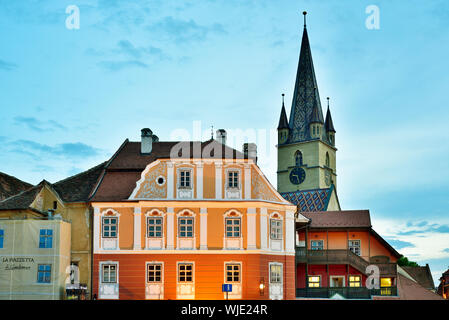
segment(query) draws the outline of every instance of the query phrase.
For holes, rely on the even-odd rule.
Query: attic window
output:
[[[57,201],[53,201],[53,209],[56,210],[57,208]]]

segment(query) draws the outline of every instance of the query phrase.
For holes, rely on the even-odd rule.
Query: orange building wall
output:
[[[284,274],[284,299],[295,299],[295,268],[294,256],[263,255],[253,254],[193,254],[173,255],[115,254],[94,254],[93,293],[98,295],[99,261],[119,261],[119,299],[145,299],[145,263],[151,261],[164,262],[164,299],[176,299],[177,261],[190,261],[195,262],[195,299],[202,299],[223,300],[224,296],[220,288],[224,282],[224,262],[234,261],[242,263],[242,299],[256,300],[261,299],[269,299],[269,285],[268,262],[283,262]],[[264,295],[260,296],[259,285],[262,277],[265,284]]]

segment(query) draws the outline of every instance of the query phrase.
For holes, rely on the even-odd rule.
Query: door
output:
[[[331,276],[330,279],[330,287],[336,287],[341,288],[339,287],[344,287],[344,276]]]
[[[272,300],[282,300],[283,298],[283,265],[280,263],[269,263],[269,298]]]

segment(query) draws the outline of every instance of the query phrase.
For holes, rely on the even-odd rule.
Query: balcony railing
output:
[[[387,296],[397,296],[397,287],[392,287],[376,289],[368,289],[364,287],[322,287],[318,288],[296,288],[296,298],[332,298],[335,294],[339,294],[341,296],[346,299],[371,299],[371,297],[376,295]]]
[[[306,253],[306,248],[296,247],[296,261],[300,263],[321,264],[349,264],[364,273],[366,268],[369,264],[366,260],[355,254],[352,251],[344,249],[322,250],[307,250],[307,256]]]
[[[353,253],[352,251],[345,249],[317,250],[307,250],[303,247],[296,247],[296,263],[323,264],[349,264],[364,274],[368,265],[372,264],[361,257]],[[397,268],[395,263],[386,263],[382,264],[374,264],[379,267],[380,275],[384,277],[388,276],[393,277],[397,277]]]

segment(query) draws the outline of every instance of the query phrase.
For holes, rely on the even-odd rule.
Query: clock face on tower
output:
[[[289,177],[292,184],[298,185],[302,183],[305,180],[306,174],[304,169],[299,167],[294,167],[290,173]]]

